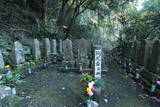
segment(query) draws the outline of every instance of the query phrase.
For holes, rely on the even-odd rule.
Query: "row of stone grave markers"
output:
[[[160,88],[159,84],[156,83],[160,81],[160,39],[156,37],[152,39],[147,39],[139,41],[137,40],[134,42],[129,50],[130,52],[130,54],[126,55],[127,57],[132,59],[132,62],[130,59],[128,66],[129,67],[128,71],[133,74],[134,74],[136,79],[140,79],[143,83],[144,82],[146,89],[153,93],[154,92],[156,92],[158,96],[159,94],[160,96]],[[157,84],[157,89],[156,87]]]
[[[137,56],[136,63],[142,66],[143,66],[150,71],[156,74],[160,75],[160,40],[156,37],[152,40],[147,39],[143,41],[137,41],[137,49],[135,50],[137,54],[135,55]],[[139,42],[141,43],[138,43]]]
[[[65,60],[74,60],[76,55],[78,59],[89,59],[89,56],[91,56],[91,45],[87,40],[82,38],[83,39],[76,40],[77,45],[78,46],[73,48],[73,44],[71,40],[67,39],[62,41],[63,40],[60,40],[59,45],[59,52],[64,54]],[[36,61],[40,60],[42,58],[42,54],[45,58],[49,59],[49,55],[53,53],[54,54],[58,53],[57,52],[57,44],[55,39],[49,40],[48,38],[44,38],[43,45],[43,51],[41,51],[40,43],[38,39],[34,39],[33,41],[32,50],[31,48],[32,52],[29,54],[31,54],[33,59]],[[24,64],[26,62],[25,57],[25,55],[22,44],[19,42],[17,40],[14,44],[13,49],[11,53],[11,58],[13,62],[13,65],[17,65]],[[4,67],[4,63],[2,55],[2,53],[0,50],[0,67],[2,68]],[[86,63],[85,66],[88,66],[88,63],[90,62],[84,61]],[[76,53],[73,53],[74,52]]]
[[[63,54],[65,58],[66,59],[64,60],[73,61],[72,63],[76,63],[77,66],[79,61],[80,62],[81,60],[85,60],[83,62],[83,66],[86,67],[90,66],[89,65],[89,56],[91,53],[91,48],[90,44],[86,39],[82,38],[83,39],[75,40],[73,42],[70,40],[69,39],[63,40],[62,45],[63,43],[62,48]]]
[[[33,42],[32,49],[32,53],[31,53],[34,60],[37,61],[42,58],[42,54],[43,55],[47,58],[49,58],[48,56],[52,53],[56,54],[57,52],[57,47],[56,40],[51,40],[51,41],[47,38],[44,39],[43,48],[45,48],[41,52],[40,43],[38,39],[34,39]],[[26,60],[25,59],[25,55],[22,44],[20,42],[16,41],[15,43],[14,41],[13,49],[11,53],[11,58],[13,62],[13,65],[17,65],[24,64]],[[83,39],[77,40],[77,46],[74,51],[76,51],[77,57],[80,58],[85,58],[87,59],[89,55],[91,55],[90,51],[91,49],[90,45],[88,41],[82,38]],[[59,48],[60,53],[63,53],[66,60],[72,60],[76,57],[75,56],[73,53],[73,45],[71,40],[67,39],[65,40],[60,40],[60,50]],[[4,67],[4,63],[2,53],[0,50],[0,67],[2,68]]]
[[[44,47],[43,51],[44,50],[42,54],[40,47],[40,43],[38,39],[34,39],[33,41],[32,50],[32,56],[35,61],[37,61],[41,59],[42,55],[46,56],[44,57],[48,59],[49,57],[49,55],[53,54],[51,53],[55,54],[57,53],[56,44],[56,40],[53,39],[53,41],[52,39],[50,44],[50,40],[47,38],[45,38],[44,40],[43,47],[44,45],[43,49]],[[26,60],[25,59],[25,55],[23,47],[21,43],[17,41],[15,42],[14,43],[13,49],[12,51],[10,57],[11,55],[11,59],[13,63],[13,65],[16,65],[25,64]],[[4,68],[5,63],[2,55],[2,53],[0,50],[0,68]]]
[[[42,58],[42,54],[43,51],[43,54],[47,60],[52,53],[54,54],[57,53],[56,46],[56,40],[52,40],[50,41],[48,38],[45,38],[43,42],[43,50],[42,52],[41,51],[40,47],[40,43],[38,39],[34,39],[33,41],[32,48],[32,53],[29,54],[32,54],[33,59],[38,62]],[[19,42],[17,41],[13,43],[13,48],[11,54],[10,52],[11,59],[13,63],[11,65],[15,67],[18,67],[25,66],[27,59],[26,61],[24,50],[22,44]],[[6,97],[7,96],[12,96],[16,95],[16,89],[15,87],[11,87],[5,86],[0,84],[0,100]],[[1,49],[0,52],[0,69],[2,69],[2,71],[5,66],[6,68],[2,53]],[[31,68],[28,68],[28,74],[31,74],[32,72]],[[3,73],[2,75],[0,71],[0,82],[3,78],[2,79],[3,75]],[[10,70],[12,69],[8,69],[7,73],[8,72],[12,72]],[[45,62],[44,66],[46,64]],[[50,43],[51,41],[51,44]]]
[[[144,67],[150,71],[154,73],[159,75],[160,77],[160,39],[156,37],[153,39],[147,39],[139,41],[137,40],[133,43],[131,45],[129,49],[128,47],[126,51],[130,51],[128,52],[130,53],[126,52],[125,55],[125,56],[131,58],[133,62],[137,63],[139,65]]]

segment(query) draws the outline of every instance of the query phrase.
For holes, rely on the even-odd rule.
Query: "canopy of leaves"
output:
[[[160,33],[160,1],[158,0],[146,0],[143,4],[143,9],[139,11],[136,8],[136,4],[132,3],[128,5],[127,6],[127,7],[122,10],[124,11],[119,12],[117,15],[117,17],[119,20],[124,26],[125,27],[124,32],[128,38],[129,36],[131,41],[136,36],[137,39],[144,39],[150,37],[148,38],[152,38],[156,36],[159,37]]]
[[[77,28],[76,30],[82,29],[82,27],[79,27],[78,23],[76,23],[78,16],[88,9],[93,10],[97,12],[99,16],[103,18],[105,15],[109,15],[109,14],[112,10],[117,11],[121,9],[132,0],[0,0],[0,27],[1,31],[5,31],[13,34],[14,36],[14,32],[24,32],[28,34],[28,36],[35,37],[42,37],[46,36],[51,37],[58,38],[62,36],[69,37],[69,35],[73,34],[72,31],[73,31],[73,27]],[[90,26],[92,25],[87,25]]]

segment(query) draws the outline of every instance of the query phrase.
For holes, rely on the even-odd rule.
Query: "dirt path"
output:
[[[106,93],[105,93],[107,97],[108,101],[108,103],[106,104],[102,103],[102,106],[107,107],[160,107],[160,102],[159,102],[152,98],[148,96],[144,90],[132,80],[131,80],[129,76],[127,76],[123,70],[119,68],[116,65],[112,64],[108,64],[107,62],[108,70],[109,70],[106,82]]]
[[[56,71],[55,71],[53,66],[49,66],[47,69],[41,70],[35,74],[30,76],[23,80],[26,82],[17,87],[18,93],[17,93],[20,97],[17,98],[11,102],[8,102],[12,104],[9,104],[5,102],[3,105],[3,107],[82,107],[82,102],[86,101],[85,100],[84,96],[84,90],[81,85],[79,81],[79,74],[73,73],[64,73]]]
[[[24,79],[24,83],[17,87],[18,91],[18,93],[17,93],[19,97],[9,98],[11,99],[5,99],[3,103],[0,104],[0,107],[81,107],[85,106],[83,104],[86,100],[84,96],[84,88],[82,88],[82,84],[79,81],[79,74],[73,73],[64,73],[57,71],[55,71],[53,65],[52,65],[47,68],[48,69],[43,69],[32,75]],[[159,107],[160,103],[151,98],[142,90],[140,86],[136,85],[136,83],[129,78],[123,71],[123,70],[112,64],[107,63],[108,69],[109,70],[108,75],[103,77],[106,79],[106,88],[101,100],[100,105],[99,107]],[[104,99],[108,99],[108,103],[104,103]]]

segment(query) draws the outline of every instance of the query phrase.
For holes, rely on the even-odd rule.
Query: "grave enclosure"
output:
[[[127,51],[121,60],[124,64],[128,64],[129,66],[128,67],[127,69],[126,66],[123,65],[127,70],[129,73],[133,74],[134,77],[140,79],[135,81],[142,81],[143,85],[144,83],[145,88],[148,92],[152,92],[156,94],[156,95],[160,95],[160,86],[157,86],[156,85],[156,81],[160,80],[160,39],[159,39],[156,37],[151,39],[149,38],[148,38],[144,40],[136,40],[132,43],[128,44],[130,48],[127,47],[127,45],[123,48]],[[153,91],[153,86],[156,86],[156,87]],[[131,64],[130,66],[129,63]]]
[[[24,51],[24,47],[21,43],[17,41],[13,43],[13,49],[11,53],[10,54],[12,62],[10,65],[15,68],[19,68],[27,66],[28,62],[30,62],[31,63],[31,65],[35,63],[37,64],[41,64],[45,67],[46,67],[46,63],[52,63],[54,60],[56,55],[57,57],[60,53],[64,55],[64,58],[60,65],[60,66],[64,68],[63,61],[66,61],[71,62],[71,66],[70,64],[69,67],[74,67],[74,72],[79,71],[79,63],[82,63],[83,70],[87,69],[93,72],[94,70],[94,68],[90,69],[92,68],[89,69],[89,65],[91,64],[93,68],[94,65],[94,63],[93,61],[94,57],[91,56],[91,54],[95,54],[91,52],[91,44],[86,40],[82,38],[82,39],[75,40],[77,44],[76,47],[73,47],[73,43],[72,41],[68,39],[64,40],[60,40],[59,44],[55,39],[44,38],[43,41],[40,41],[36,38],[32,40],[32,43],[31,52],[30,54],[32,61],[26,59],[26,57]],[[0,51],[0,68],[3,69],[5,68],[5,64],[2,51]],[[95,68],[97,72],[96,71],[95,77],[99,76],[100,78],[101,74],[101,64],[100,65],[98,64],[98,68]],[[29,68],[28,71],[29,75],[30,74],[32,73],[32,69]],[[101,56],[100,58],[97,63],[100,63],[101,63]],[[6,94],[6,96],[9,95],[9,94]],[[101,54],[100,52],[99,54]],[[7,92],[9,93],[9,91]],[[58,45],[60,46],[57,46]],[[58,47],[60,48],[57,48]]]
[[[52,55],[54,55],[61,53],[64,55],[64,59],[67,60],[75,60],[76,58],[79,59],[84,59],[86,61],[83,62],[85,63],[84,66],[88,67],[89,63],[89,56],[90,58],[92,53],[91,52],[91,45],[87,40],[83,39],[76,40],[77,45],[74,49],[73,46],[73,44],[71,40],[67,39],[62,41],[61,39],[59,43],[58,45],[56,41],[55,39],[44,38],[42,42],[41,42],[37,39],[33,39],[32,42],[32,47],[30,47],[31,51],[30,55],[34,61],[40,61],[42,58],[47,59]],[[10,54],[11,57],[10,57],[13,63],[10,65],[20,65],[25,63],[28,62],[25,57],[26,57],[24,52],[23,45],[19,42],[17,41],[13,43],[13,48],[11,53]],[[3,59],[3,55],[1,50],[0,52],[0,68],[4,68],[5,64],[4,60]],[[58,46],[59,44],[59,49],[57,49],[57,44]],[[59,53],[58,52],[57,50],[59,50]]]

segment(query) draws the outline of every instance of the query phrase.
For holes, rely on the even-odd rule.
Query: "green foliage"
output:
[[[159,4],[160,6],[160,1],[158,0],[148,0],[144,2],[144,7],[141,11],[137,11],[134,4],[132,4],[128,5],[126,9],[125,9],[120,13],[117,15],[120,22],[125,25],[124,33],[127,35],[131,35],[132,33],[132,38],[131,36],[130,40],[134,40],[134,36],[136,36],[138,40],[139,39],[144,39],[148,37],[150,37],[152,38],[156,36],[159,37],[160,31],[160,22],[159,13],[160,9]]]
[[[104,81],[101,77],[101,79],[99,79],[95,82],[95,86],[100,87],[104,89],[105,89],[105,85],[106,86]]]
[[[11,87],[14,87],[22,82],[22,80],[20,80],[21,76],[21,73],[15,71],[13,74],[5,74],[1,75],[3,76],[2,80],[0,80],[0,84],[4,84]]]
[[[83,73],[80,77],[80,81],[83,82],[87,82],[87,83],[92,81],[94,79],[92,75],[89,73]]]
[[[64,60],[64,54],[63,53],[59,53],[58,55],[57,53],[57,60],[60,61]]]
[[[29,62],[31,66],[35,66],[36,64],[37,63],[33,60],[30,60]]]
[[[8,69],[2,68],[0,68],[0,75],[6,72],[7,70]]]
[[[88,59],[86,58],[82,58],[78,60],[78,63],[81,65],[79,66],[83,66],[87,61],[88,63]]]

